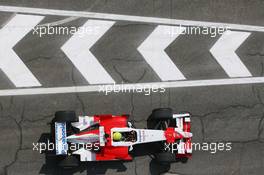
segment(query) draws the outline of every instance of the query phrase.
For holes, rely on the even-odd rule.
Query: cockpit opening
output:
[[[133,131],[125,132],[118,132],[118,131],[113,133],[113,141],[116,142],[136,142],[137,140],[137,135],[136,131],[132,130]]]

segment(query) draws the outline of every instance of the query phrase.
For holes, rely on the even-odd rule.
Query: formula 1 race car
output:
[[[182,162],[186,162],[191,156],[192,150],[191,143],[192,133],[190,133],[190,113],[173,114],[172,109],[168,108],[161,108],[157,109],[154,109],[148,119],[148,129],[136,129],[128,119],[129,115],[106,115],[80,116],[77,122],[75,112],[71,111],[59,111],[55,113],[55,117],[52,121],[51,125],[53,138],[55,143],[55,151],[56,157],[60,157],[59,167],[68,168],[79,166],[79,161],[107,161],[120,160],[129,161],[133,159],[130,153],[135,145],[146,143],[152,144],[157,143],[161,143],[161,145],[176,145],[176,149],[165,149],[164,146],[157,152],[153,156],[157,162],[172,162],[179,160]]]

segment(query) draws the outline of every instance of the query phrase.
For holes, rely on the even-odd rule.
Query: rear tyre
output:
[[[68,156],[66,157],[62,160],[59,162],[58,166],[65,169],[71,169],[79,166],[79,159],[78,161],[77,157],[73,156]]]
[[[172,109],[170,108],[156,108],[158,109],[154,109],[152,112],[151,117],[150,115],[151,119],[156,120],[165,120],[172,119],[173,115]]]
[[[160,163],[168,163],[175,162],[176,160],[175,154],[174,154],[170,152],[160,152],[162,153],[158,153],[154,154],[155,160]]]
[[[70,123],[76,121],[76,116],[75,111],[57,111],[55,114],[54,122],[63,122]]]

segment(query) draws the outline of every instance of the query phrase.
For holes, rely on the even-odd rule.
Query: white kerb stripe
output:
[[[6,75],[10,80],[16,87],[26,87],[41,86],[41,85],[31,72],[13,50],[13,47],[28,33],[44,18],[43,16],[21,15],[15,15],[0,31],[0,49],[1,47],[0,56],[0,68]]]
[[[109,30],[115,22],[110,21],[92,20],[88,20],[82,27],[87,32],[83,32],[82,30],[77,31],[61,48],[64,52],[67,55],[74,65],[80,72],[90,84],[100,84],[115,83],[115,82],[102,66],[89,49]]]
[[[228,75],[228,76],[233,77],[247,77],[252,76],[248,69],[246,67],[240,59],[235,52],[243,42],[247,39],[250,34],[249,32],[244,32],[226,31],[218,40],[215,44],[210,50],[210,51],[217,61],[222,67]]]
[[[168,26],[158,25],[155,29],[148,37],[138,48],[138,50],[142,55],[146,61],[153,69],[161,79],[162,81],[177,80],[182,80],[186,78],[184,76],[180,71],[168,56],[165,51],[165,50],[169,45],[172,42],[186,29],[182,27]]]

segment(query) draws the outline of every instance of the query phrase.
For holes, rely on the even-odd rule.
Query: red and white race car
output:
[[[158,109],[154,109],[148,119],[148,129],[135,129],[129,120],[128,121],[129,115],[104,115],[84,116],[80,116],[77,122],[75,112],[71,111],[59,111],[55,113],[55,117],[52,121],[52,130],[54,138],[56,150],[56,155],[61,159],[59,165],[65,168],[70,167],[78,166],[80,161],[101,161],[124,160],[132,160],[131,152],[134,145],[158,142],[167,147],[170,145],[174,145],[173,151],[170,149],[165,149],[165,146],[154,155],[155,159],[160,162],[172,162],[179,158],[182,162],[186,162],[191,155],[192,151],[191,143],[192,133],[190,133],[190,114],[188,113],[174,114],[170,108],[160,108]]]

